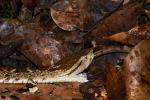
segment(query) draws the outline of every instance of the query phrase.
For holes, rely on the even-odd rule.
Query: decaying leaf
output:
[[[54,99],[69,100],[73,99],[80,100],[84,99],[89,100],[109,100],[122,100],[126,99],[143,100],[149,100],[150,94],[150,86],[149,71],[150,61],[149,63],[150,55],[150,24],[148,23],[150,18],[149,3],[150,0],[0,0],[0,45],[0,63],[0,69],[3,74],[0,78],[6,79],[7,82],[13,82],[13,77],[17,76],[15,81],[19,80],[19,76],[18,72],[23,75],[23,77],[29,77],[32,81],[31,73],[44,82],[45,78],[40,79],[40,75],[48,75],[45,72],[50,72],[58,68],[65,76],[65,70],[69,73],[77,73],[83,71],[84,67],[84,61],[86,65],[87,63],[88,56],[83,56],[86,52],[85,48],[83,45],[86,41],[83,40],[84,35],[87,40],[91,38],[96,41],[91,43],[93,44],[95,59],[86,71],[89,82],[82,84],[73,82],[69,83],[39,84],[31,86],[31,84],[27,86],[20,84],[0,84],[0,99],[12,99],[19,100],[17,99],[30,100],[56,100]],[[101,48],[106,44],[103,44],[103,39],[105,43],[109,40],[116,41],[125,44],[132,45],[136,45],[127,58],[126,53],[130,50],[122,50],[122,46],[114,43],[114,47],[119,48],[119,52],[110,50],[106,55],[107,50],[106,48]],[[39,69],[45,69],[50,68],[50,70],[42,71],[36,73],[33,71],[37,69],[34,65],[37,65]],[[20,20],[12,20],[8,21],[2,18],[14,18],[14,17]],[[75,64],[76,69],[71,69],[74,68],[74,64],[79,58],[79,63]],[[80,52],[66,57],[66,56],[77,51]],[[123,64],[123,69],[115,63]],[[112,41],[109,41],[108,45],[113,45]],[[29,72],[27,76],[22,72],[27,72]],[[122,60],[126,57],[125,64]],[[13,74],[9,75],[5,70]],[[56,65],[60,63],[62,67]],[[107,69],[105,64],[109,64]],[[145,5],[141,3],[145,1]],[[102,46],[98,46],[100,42]],[[67,70],[71,68],[70,72]],[[92,56],[88,55],[93,58],[93,52]],[[147,23],[140,23],[145,22]]]
[[[53,66],[55,64],[68,54],[68,52],[67,48],[62,45],[61,42],[51,38],[52,37],[45,36],[42,36],[38,37],[38,39],[26,41],[22,46],[20,50],[23,54],[36,64],[40,69],[44,69],[48,68],[52,65]]]
[[[78,29],[83,30],[89,30],[98,20],[102,18],[105,14],[106,13],[113,11],[115,9],[121,4],[122,0],[117,1],[105,0],[62,0],[60,1],[59,1],[51,7],[51,15],[55,23],[61,28],[65,30],[70,31]]]
[[[31,11],[27,8],[24,6],[22,6],[20,13],[18,17],[18,19],[20,19],[22,21],[27,22],[25,21],[31,22],[33,20],[32,15],[32,11]]]
[[[147,25],[137,26],[133,28],[127,32],[123,32],[117,33],[111,36],[107,37],[106,38],[106,39],[118,42],[125,44],[131,45],[135,45],[141,41],[145,39],[149,39],[150,37],[150,24],[145,24]]]
[[[13,54],[16,49],[22,45],[23,41],[24,40],[17,40],[17,41],[10,43],[7,45],[2,46],[1,44],[0,49],[0,59],[3,59],[8,57]]]
[[[120,7],[120,5],[122,5],[123,0],[87,0],[88,2],[88,8],[86,8],[88,12],[89,19],[84,20],[84,24],[83,27],[84,31],[88,31],[100,20],[106,15],[111,12],[112,12]]]
[[[124,78],[126,90],[126,99],[129,100],[149,100],[150,94],[150,77],[149,79],[150,73],[149,69],[150,65],[150,47],[150,40],[145,40],[136,45],[135,47],[126,58],[125,61],[123,70],[124,72]]]
[[[107,16],[98,22],[93,29],[89,32],[88,37],[89,35],[93,37],[95,38],[93,39],[98,38],[102,38],[103,36],[107,36],[111,34],[124,31],[128,31],[130,28],[134,27],[137,23],[137,16],[141,14],[143,11],[142,5],[138,3],[139,4],[131,3],[129,4],[128,4],[122,7],[118,10],[111,14],[112,15]]]
[[[125,96],[125,84],[124,84],[122,76],[121,71],[118,70],[114,65],[110,64],[109,63],[106,67],[106,74],[107,72],[106,77],[106,88],[108,96],[110,100],[123,100]]]
[[[0,43],[4,45],[6,45],[10,43],[14,42],[20,39],[24,39],[25,40],[23,44],[20,48],[19,51],[23,54],[40,68],[43,69],[48,68],[49,66],[54,64],[59,61],[59,60],[67,55],[69,51],[65,45],[63,45],[62,41],[54,38],[52,37],[54,36],[50,35],[46,34],[46,33],[42,28],[37,25],[32,23],[32,24],[14,25],[14,23],[7,22],[7,21],[3,23],[0,28],[0,35],[2,38],[1,40],[0,38]]]
[[[37,4],[37,0],[21,0],[24,6],[33,11],[33,10],[36,6]]]
[[[73,30],[82,28],[83,24],[83,22],[85,18],[84,18],[87,12],[85,8],[87,7],[87,1],[85,0],[62,0],[58,2],[52,6],[51,11],[51,15],[55,23],[61,28],[65,30],[71,31]]]
[[[0,100],[3,100],[3,99],[3,97],[7,98],[5,99],[4,100],[19,100],[17,99],[10,99],[10,96],[17,97],[21,100],[71,100],[73,99],[78,100],[82,100],[82,96],[79,90],[80,85],[82,84],[76,82],[74,83],[64,83],[48,84],[39,84],[35,86],[38,88],[38,91],[34,92],[35,93],[30,93],[29,89],[27,88],[25,84],[0,84],[1,85],[0,88]]]

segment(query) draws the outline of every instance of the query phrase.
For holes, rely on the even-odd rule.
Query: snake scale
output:
[[[117,52],[128,52],[129,50],[118,47],[108,47],[106,48],[101,48],[97,50],[93,49],[89,49],[82,51],[78,53],[76,53],[68,57],[66,57],[58,63],[56,65],[55,69],[39,70],[37,69],[33,71],[22,72],[18,72],[5,70],[0,70],[0,83],[27,83],[31,82],[40,83],[45,83],[62,82],[69,82],[73,81],[84,82],[88,81],[84,78],[77,75],[87,68],[91,63],[95,57],[110,53]]]

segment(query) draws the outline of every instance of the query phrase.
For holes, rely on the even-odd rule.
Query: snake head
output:
[[[92,63],[94,56],[93,49],[90,49],[88,53],[80,58],[77,62],[77,63],[74,64],[71,69],[72,69],[68,75],[72,76],[75,75],[76,75],[82,72],[86,69],[87,69],[90,64]]]

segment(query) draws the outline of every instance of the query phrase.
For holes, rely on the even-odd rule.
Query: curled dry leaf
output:
[[[141,40],[148,39],[150,38],[150,24],[145,24],[147,25],[137,26],[133,28],[127,32],[123,32],[117,33],[111,36],[104,38],[106,39],[118,42],[125,44],[131,45],[135,45],[141,41]]]
[[[150,94],[150,73],[149,69],[150,65],[150,47],[150,40],[145,40],[136,45],[135,47],[126,58],[125,61],[123,70],[124,74],[124,78],[126,90],[126,99],[129,100],[149,100]]]
[[[128,31],[130,28],[134,27],[137,23],[137,16],[141,14],[144,11],[141,4],[129,3],[131,4],[128,4],[124,6],[110,15],[105,17],[97,23],[93,29],[89,32],[88,36],[93,37],[94,39],[98,38],[102,38],[103,36],[107,36],[111,34],[124,31]]]

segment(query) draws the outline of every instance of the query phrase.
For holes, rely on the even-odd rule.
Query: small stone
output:
[[[95,93],[95,97],[98,97],[98,93]]]
[[[37,87],[32,87],[34,88],[29,88],[29,92],[31,93],[35,93],[38,89]]]

